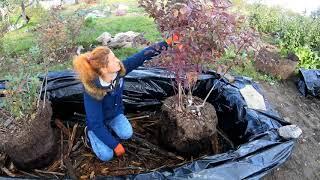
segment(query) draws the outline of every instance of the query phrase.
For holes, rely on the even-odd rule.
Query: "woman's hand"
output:
[[[173,44],[179,43],[179,35],[176,33],[174,34],[167,39],[166,40],[167,44],[170,46],[175,45]]]
[[[180,51],[183,47],[183,46],[184,45],[180,44],[180,35],[178,33],[174,33],[172,36],[167,39],[166,38],[166,43],[171,47],[177,46]]]
[[[117,157],[118,155],[118,157],[124,155],[125,154],[125,150],[123,146],[121,146],[123,145],[119,143],[114,150],[114,151]]]

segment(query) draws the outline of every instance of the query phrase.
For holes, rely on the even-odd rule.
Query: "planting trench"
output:
[[[197,177],[238,179],[251,177],[258,178],[263,176],[286,161],[292,153],[294,141],[282,139],[276,129],[289,123],[282,120],[266,101],[267,111],[249,109],[239,91],[245,85],[252,85],[259,92],[259,87],[246,78],[237,77],[235,83],[230,84],[224,79],[219,80],[216,74],[210,72],[201,76],[193,93],[203,99],[214,83],[216,87],[207,101],[214,105],[218,118],[218,123],[216,137],[220,144],[212,143],[209,151],[203,152],[196,156],[183,156],[168,150],[158,141],[159,133],[159,121],[156,117],[155,113],[165,98],[173,95],[172,76],[160,69],[141,68],[128,74],[125,79],[124,102],[127,114],[134,128],[135,133],[132,140],[124,142],[127,152],[125,156],[106,163],[100,162],[84,144],[82,139],[84,122],[82,95],[83,90],[80,82],[76,80],[74,72],[57,72],[49,73],[47,91],[48,97],[52,102],[55,122],[52,123],[56,127],[56,135],[60,140],[59,145],[63,152],[59,152],[56,160],[50,166],[40,170],[35,170],[30,172],[12,171],[25,177],[35,176],[46,177],[63,176],[89,178],[95,176],[126,176],[133,179],[146,178],[178,178]]]

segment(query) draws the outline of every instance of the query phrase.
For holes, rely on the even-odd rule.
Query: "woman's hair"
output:
[[[83,84],[86,91],[87,92],[93,97],[98,100],[100,100],[107,94],[106,90],[99,88],[93,83],[94,79],[98,77],[100,74],[100,69],[108,66],[108,61],[109,53],[112,51],[107,47],[100,46],[100,47],[95,48],[93,51],[85,53],[75,57],[73,61],[73,65],[74,69],[77,73],[80,80]],[[119,74],[124,77],[126,71],[123,64],[120,60],[120,66],[121,68]]]
[[[92,52],[87,55],[88,56],[87,58],[89,63],[94,71],[100,75],[100,69],[108,66],[108,61],[109,53],[112,51],[107,47],[100,46],[100,47],[95,48]]]

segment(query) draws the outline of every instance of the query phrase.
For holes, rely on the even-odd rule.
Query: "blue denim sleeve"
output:
[[[93,132],[102,142],[112,149],[114,149],[119,143],[116,139],[111,133],[105,126],[104,121],[102,109],[102,101],[97,100],[95,99],[85,92],[84,95],[84,103],[86,114],[86,115],[88,130]]]
[[[126,70],[126,74],[128,74],[128,73],[142,65],[143,65],[144,61],[152,59],[152,57],[159,55],[162,52],[160,51],[166,50],[168,46],[166,42],[164,41],[162,42],[160,42],[148,47],[133,55],[129,57],[125,60],[123,62],[124,65]]]

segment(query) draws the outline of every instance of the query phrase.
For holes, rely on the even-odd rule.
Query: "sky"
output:
[[[264,4],[271,5],[278,5],[285,8],[292,10],[296,12],[301,13],[306,10],[307,14],[308,14],[312,11],[318,9],[316,8],[320,8],[320,0],[246,0],[249,2],[260,2]]]

